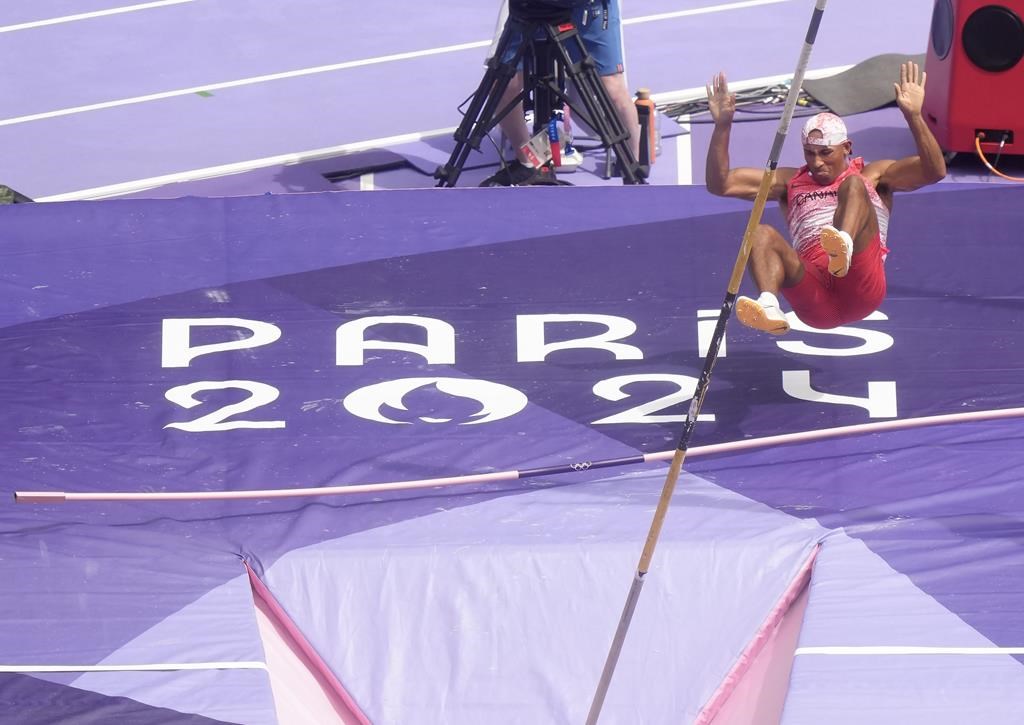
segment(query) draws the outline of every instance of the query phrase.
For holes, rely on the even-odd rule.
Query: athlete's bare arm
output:
[[[706,87],[710,112],[715,125],[709,146],[706,163],[706,186],[709,192],[715,195],[751,200],[755,199],[763,178],[763,170],[747,167],[731,168],[729,158],[729,142],[735,107],[735,95],[729,91],[724,73],[718,73]],[[793,168],[778,168],[773,176],[768,195],[769,200],[785,201],[787,183],[798,170]]]
[[[914,190],[940,181],[946,174],[946,167],[941,148],[924,121],[922,113],[926,75],[913,61],[901,65],[899,82],[894,84],[896,101],[905,118],[915,142],[918,154],[897,160],[885,160],[872,162],[864,168],[864,176],[874,183],[883,198],[891,197],[892,192]]]

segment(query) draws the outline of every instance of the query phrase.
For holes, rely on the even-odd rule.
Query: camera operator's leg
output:
[[[524,117],[524,107],[521,100],[500,120],[499,125],[506,137],[512,145],[515,151],[517,160],[523,163],[527,162],[527,157],[521,148],[530,141],[530,135]],[[509,83],[499,103],[499,108],[504,108],[523,92],[523,74],[520,70]]]
[[[502,186],[516,186],[529,183],[538,176],[538,170],[533,167],[522,149],[530,140],[530,133],[525,121],[523,101],[519,100],[499,121],[499,126],[515,150],[516,158],[493,175],[485,179],[480,185],[485,187]],[[524,87],[524,78],[523,73],[520,69],[510,81],[500,99],[498,108],[503,109],[520,97]]]
[[[579,14],[580,35],[587,50],[594,59],[598,73],[619,118],[629,135],[628,144],[635,160],[639,158],[639,123],[633,97],[626,82],[625,67],[625,51],[622,37],[621,10],[618,0],[609,0],[608,5],[607,27],[604,23],[603,2],[593,2]]]
[[[491,129],[502,121],[502,102],[507,107],[517,95],[506,93],[508,86],[514,83],[517,75],[517,68],[523,56],[523,24],[509,17],[486,63],[487,69],[477,91],[472,95],[462,120],[454,135],[456,144],[447,164],[438,167],[434,175],[439,181],[438,186],[454,186],[471,150],[479,151],[481,142]],[[520,92],[523,86],[521,80],[519,84]]]
[[[569,68],[568,74],[578,89],[580,98],[586,113],[577,111],[575,118],[582,121],[597,133],[603,146],[614,152],[618,160],[624,184],[644,183],[644,171],[638,164],[631,145],[632,135],[623,122],[620,113],[605,87],[604,79],[597,74],[592,56],[584,55],[583,59]],[[631,125],[638,122],[635,108],[632,112]]]
[[[434,176],[439,180],[438,186],[455,186],[471,150],[479,151],[482,140],[497,123],[496,115],[500,98],[504,96],[505,89],[514,76],[514,67],[491,59],[488,63],[488,68],[478,89],[472,96],[462,120],[454,133],[456,143],[447,163],[436,170]]]
[[[602,75],[601,80],[623,125],[629,134],[628,143],[635,159],[639,159],[639,125],[636,108],[632,97],[628,89],[624,73],[616,73],[612,75]]]
[[[618,0],[609,0],[607,4],[599,0],[591,0],[586,5],[575,9],[573,19],[578,29],[578,45],[572,44],[568,49],[571,60],[579,63],[579,71],[572,75],[591,118],[577,116],[600,137],[604,145],[615,151],[625,183],[642,183],[646,170],[639,167],[637,161],[639,150],[639,123],[635,106],[627,85],[624,70],[620,10]],[[590,57],[583,60],[581,53]]]

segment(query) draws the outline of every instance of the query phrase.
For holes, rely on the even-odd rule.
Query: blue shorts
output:
[[[618,0],[608,0],[608,28],[604,27],[603,15],[604,7],[602,0],[591,0],[588,4],[572,9],[572,19],[578,30],[581,39],[588,52],[594,59],[598,73],[604,77],[624,72],[623,62],[620,9]],[[510,62],[522,43],[521,33],[512,33],[507,51],[501,60]],[[575,44],[569,44],[570,55],[575,63],[578,59]],[[501,23],[498,29],[499,38],[505,23]]]

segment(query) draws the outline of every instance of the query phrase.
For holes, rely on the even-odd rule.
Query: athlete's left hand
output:
[[[920,70],[916,63],[909,61],[902,64],[900,68],[900,81],[894,84],[896,103],[905,116],[908,117],[920,114],[923,106],[926,73]]]

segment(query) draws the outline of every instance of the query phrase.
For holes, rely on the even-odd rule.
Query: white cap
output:
[[[825,112],[811,117],[804,125],[802,133],[802,143],[806,145],[832,146],[841,144],[848,140],[848,133],[845,124],[840,117],[834,114]],[[815,137],[809,138],[809,134],[816,130],[821,134],[821,138]]]

